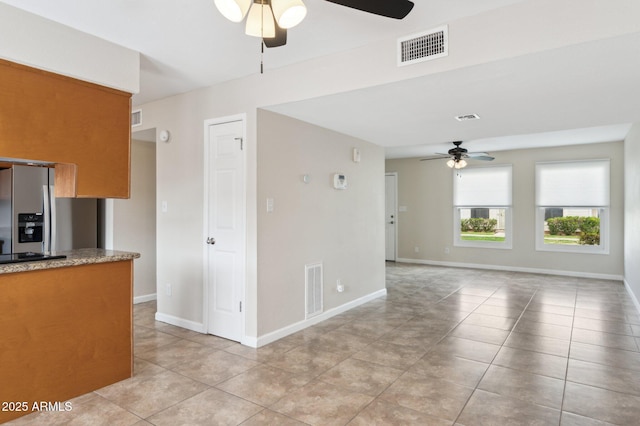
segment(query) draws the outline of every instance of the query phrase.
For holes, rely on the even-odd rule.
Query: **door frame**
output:
[[[210,126],[215,125],[238,121],[242,121],[242,136],[245,149],[241,150],[244,172],[244,177],[241,189],[241,196],[243,207],[241,210],[243,213],[242,217],[238,219],[243,229],[244,234],[243,255],[244,270],[241,281],[240,296],[240,300],[242,304],[242,309],[240,313],[241,323],[241,329],[240,344],[246,344],[246,308],[245,297],[247,273],[247,169],[247,151],[246,147],[247,123],[247,117],[246,113],[239,114],[209,119],[204,121],[204,130],[203,181],[203,212],[202,237],[201,241],[203,245],[202,257],[203,261],[203,328],[205,333],[209,333],[210,284],[209,279],[208,248],[206,241],[208,236],[209,216],[209,173],[210,169],[209,158],[209,154]]]
[[[395,202],[393,207],[394,211],[395,230],[394,235],[395,239],[394,244],[394,261],[398,262],[397,261],[398,257],[398,211],[398,172],[385,172],[385,180],[387,176],[393,176],[395,183],[394,187],[395,195]],[[386,185],[386,181],[385,184],[385,223],[386,221]],[[385,248],[385,254],[386,252],[386,246]]]

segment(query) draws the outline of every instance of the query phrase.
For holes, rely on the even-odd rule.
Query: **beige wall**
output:
[[[158,293],[158,312],[166,322],[204,332],[203,242],[206,238],[203,234],[204,120],[246,114],[247,186],[247,254],[245,300],[245,336],[254,339],[258,337],[258,311],[264,316],[270,313],[258,303],[258,244],[259,229],[257,217],[264,207],[264,199],[258,197],[257,159],[258,139],[257,108],[301,100],[443,72],[577,43],[595,38],[616,36],[633,30],[638,22],[631,16],[618,16],[617,9],[608,8],[597,1],[564,1],[562,5],[575,19],[568,22],[564,13],[558,13],[558,1],[539,0],[519,3],[499,11],[480,14],[449,23],[450,42],[459,48],[450,51],[448,57],[407,67],[396,67],[396,38],[388,39],[346,52],[314,59],[278,69],[269,69],[267,59],[265,72],[142,105],[144,120],[140,130],[156,128],[171,130],[171,142],[157,145],[157,203],[168,201],[168,211],[164,214],[157,209],[157,275],[160,288],[171,282],[174,294],[169,297],[162,291]],[[635,7],[633,1],[624,1],[625,7]],[[595,23],[586,29],[582,22]],[[296,211],[287,212],[293,221]],[[531,34],[547,34],[543,37],[532,37]]]
[[[398,205],[407,207],[406,212],[398,212],[398,255],[400,259],[448,264],[481,265],[510,269],[564,272],[596,276],[621,277],[623,273],[623,174],[624,165],[623,142],[566,147],[493,152],[496,158],[491,164],[513,164],[513,248],[509,250],[460,247],[453,247],[453,210],[452,203],[453,181],[452,171],[446,166],[444,161],[435,160],[422,162],[417,159],[387,160],[386,172],[398,172]],[[541,252],[535,250],[535,162],[544,161],[611,158],[610,255]],[[477,161],[470,166],[481,166],[488,164]],[[448,246],[450,253],[444,253]]]
[[[636,123],[632,128],[625,141],[625,212],[624,216],[625,236],[625,274],[625,280],[627,287],[634,295],[637,308],[640,310],[640,197],[640,168],[638,165],[640,161],[640,123]]]
[[[385,288],[384,238],[384,152],[382,148],[354,138],[267,111],[259,110],[258,118],[258,245],[258,336],[267,334],[305,319],[305,264],[322,262],[324,271],[324,310],[327,311]],[[334,190],[332,179],[335,172],[345,173],[349,182],[346,190]],[[360,149],[361,163],[352,162],[352,148]],[[274,210],[270,214],[266,210],[266,198],[274,199]],[[338,278],[346,290],[339,294],[336,289]],[[301,178],[306,174],[310,176],[310,182],[305,184]]]
[[[127,199],[119,199],[113,200],[113,249],[136,252],[140,253],[141,257],[134,262],[134,301],[142,301],[155,299],[156,295],[156,195],[156,143],[133,140],[131,146],[131,197]]]

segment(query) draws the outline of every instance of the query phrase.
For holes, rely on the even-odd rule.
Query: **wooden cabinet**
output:
[[[57,164],[59,188],[56,195],[69,197],[128,198],[130,194],[130,128],[131,94],[6,61],[0,59],[0,158],[26,159]]]
[[[63,403],[72,398],[125,379],[132,376],[132,286],[133,260],[120,261],[4,274],[0,276],[0,402],[21,403],[17,410],[15,404],[0,412],[0,423],[29,413],[35,404],[42,402]]]

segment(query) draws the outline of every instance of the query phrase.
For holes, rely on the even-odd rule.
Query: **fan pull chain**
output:
[[[263,74],[263,66],[264,48],[264,43],[262,39],[260,39],[261,50],[260,65],[260,73]]]

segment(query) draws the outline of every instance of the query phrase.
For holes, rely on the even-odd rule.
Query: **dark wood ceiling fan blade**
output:
[[[264,45],[268,48],[278,47],[286,44],[287,40],[287,30],[283,28],[280,28],[276,23],[275,27],[276,31],[275,32],[275,37],[271,38],[263,38]]]
[[[398,19],[403,19],[412,10],[414,3],[408,0],[327,0],[327,1],[344,6],[386,17]]]

